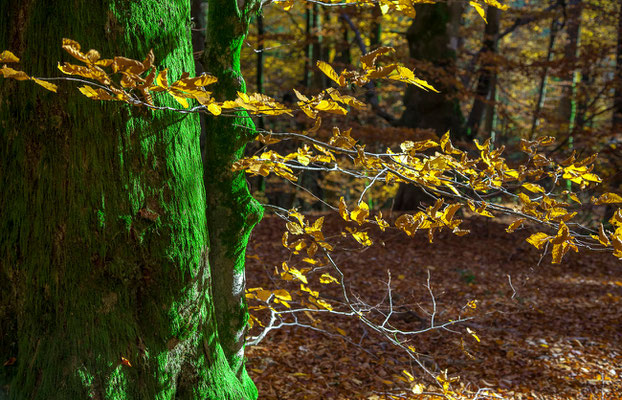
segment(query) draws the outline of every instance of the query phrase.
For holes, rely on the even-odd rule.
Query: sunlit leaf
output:
[[[0,63],[15,63],[19,62],[19,58],[16,56],[11,52],[7,50],[0,52]]]

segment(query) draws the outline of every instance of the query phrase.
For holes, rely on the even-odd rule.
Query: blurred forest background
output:
[[[463,148],[473,147],[472,139],[483,141],[489,138],[496,148],[505,145],[507,160],[520,161],[524,155],[517,150],[520,139],[532,139],[539,136],[554,136],[558,142],[547,150],[554,159],[564,160],[576,149],[578,158],[600,152],[597,171],[607,183],[601,190],[617,192],[622,181],[618,168],[622,162],[620,155],[622,115],[622,37],[618,34],[622,26],[619,2],[610,0],[518,0],[504,3],[510,7],[504,11],[492,6],[473,7],[461,0],[416,5],[416,19],[397,13],[382,14],[379,5],[367,7],[302,3],[287,12],[278,7],[267,7],[254,21],[242,55],[243,68],[248,90],[265,93],[285,103],[297,101],[290,88],[295,88],[304,94],[314,94],[331,85],[331,81],[315,66],[318,59],[328,62],[338,70],[358,65],[359,56],[382,46],[393,46],[397,51],[387,58],[403,61],[442,93],[427,92],[399,83],[369,84],[354,94],[366,99],[370,107],[363,111],[352,110],[345,118],[335,118],[335,124],[352,127],[353,135],[370,150],[380,150],[407,140],[420,140],[441,135],[449,130],[453,139]],[[322,203],[307,192],[329,201],[344,196],[347,200],[361,183],[330,173],[307,174],[301,176],[298,188],[276,177],[252,179],[254,194],[265,202],[286,208],[323,209]],[[371,192],[370,205],[401,210],[416,208],[421,196],[409,189],[395,187]],[[312,123],[303,114],[295,121],[289,118],[257,120],[258,128],[280,132],[306,129]],[[195,0],[196,43],[201,43],[201,10],[207,5]],[[320,129],[318,136],[329,136],[330,132]],[[252,153],[259,148],[251,146],[248,151]],[[323,127],[333,126],[329,120]]]

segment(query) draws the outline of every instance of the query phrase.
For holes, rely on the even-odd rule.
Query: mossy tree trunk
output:
[[[247,112],[240,112],[233,117],[208,117],[205,148],[205,184],[207,195],[207,216],[211,246],[209,256],[213,279],[212,286],[214,293],[219,293],[215,298],[216,319],[222,346],[231,367],[247,391],[251,393],[256,390],[244,367],[244,342],[248,319],[248,313],[245,300],[245,250],[252,229],[263,215],[263,208],[250,196],[244,172],[232,172],[232,165],[243,156],[245,145],[256,136],[255,127]],[[204,68],[218,78],[219,82],[212,87],[214,96],[219,100],[234,99],[238,91],[245,92],[246,88],[240,69],[240,52],[247,33],[251,15],[258,10],[260,1],[210,0],[207,15],[206,45],[203,60]]]
[[[154,112],[121,104],[87,100],[71,83],[63,82],[57,95],[28,82],[0,80],[0,361],[16,359],[12,366],[0,367],[0,389],[11,399],[232,399],[248,399],[257,396],[251,382],[242,383],[226,358],[217,332],[212,293],[205,192],[199,146],[198,118],[171,112]],[[158,66],[169,68],[171,79],[194,69],[190,36],[190,2],[179,0],[101,0],[89,2],[28,0],[0,1],[0,49],[12,49],[23,61],[23,68],[34,76],[59,76],[56,61],[71,59],[60,47],[62,37],[74,38],[88,48],[98,49],[104,56],[123,55],[141,60],[153,48]],[[164,95],[155,101],[174,106]],[[122,356],[132,364],[125,366]]]

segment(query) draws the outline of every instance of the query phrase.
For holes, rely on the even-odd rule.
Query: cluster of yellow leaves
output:
[[[7,50],[0,53],[0,64],[4,64],[0,69],[0,75],[6,78],[14,79],[20,81],[26,80],[30,80],[49,90],[53,92],[57,92],[57,86],[45,80],[39,79],[40,78],[31,77],[23,71],[16,70],[7,66],[6,64],[11,63],[17,63],[21,60],[11,52]]]
[[[335,161],[334,155],[320,145],[312,146],[319,152],[315,152],[308,145],[304,145],[295,152],[287,155],[283,156],[271,150],[264,152],[258,156],[241,159],[234,163],[233,170],[243,170],[253,175],[267,176],[271,173],[294,182],[298,179],[291,168],[286,163],[295,160],[301,165],[306,166],[313,162],[320,163],[329,163]],[[259,139],[265,142],[271,140],[264,135]]]
[[[551,236],[545,233],[541,232],[536,233],[527,238],[527,241],[538,249],[542,249],[546,245],[550,244],[553,246],[551,254],[552,252],[553,263],[560,263],[563,256],[571,249],[578,253],[578,249],[575,241],[575,237],[570,234],[570,230],[564,222],[560,222],[558,231],[555,236]]]
[[[434,87],[424,80],[420,79],[415,76],[413,71],[400,64],[395,63],[384,66],[376,66],[375,64],[378,57],[387,54],[392,53],[396,50],[390,47],[381,47],[362,56],[360,60],[363,71],[354,71],[344,70],[338,75],[333,67],[327,63],[322,61],[318,61],[317,65],[320,70],[334,82],[341,87],[351,84],[359,86],[363,86],[371,80],[384,78],[414,85],[422,89],[438,92]]]
[[[404,214],[397,218],[395,222],[395,226],[406,233],[407,235],[412,236],[420,229],[428,229],[428,241],[432,242],[436,230],[441,230],[448,227],[456,235],[461,236],[470,232],[462,229],[458,226],[463,222],[459,219],[454,219],[455,213],[459,210],[462,205],[456,203],[448,205],[441,210],[445,200],[441,199],[436,200],[435,204],[426,208],[425,212],[419,212],[413,215],[409,214]]]

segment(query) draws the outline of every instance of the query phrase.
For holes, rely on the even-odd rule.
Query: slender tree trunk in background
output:
[[[8,389],[9,399],[67,400],[72,399],[251,399],[231,368],[220,345],[214,315],[213,297],[221,294],[210,290],[209,244],[205,212],[206,203],[199,146],[199,125],[197,116],[161,111],[155,112],[114,102],[91,101],[78,93],[74,85],[62,83],[56,95],[24,82],[0,81],[0,113],[0,231],[0,360],[16,358],[14,366],[0,368],[0,388]],[[190,24],[190,2],[170,0],[119,1],[115,0],[93,2],[19,0],[0,2],[0,48],[13,50],[23,61],[23,68],[35,76],[57,76],[57,60],[76,62],[59,47],[64,36],[100,51],[103,57],[121,55],[141,59],[153,48],[157,65],[169,69],[169,76],[177,78],[184,71],[193,72]],[[160,95],[156,101],[174,107],[174,100]],[[132,366],[122,364],[123,356]]]
[[[311,65],[313,56],[312,47],[313,40],[312,27],[312,5],[308,3],[306,4],[305,19],[305,32],[306,36],[305,51],[304,57],[305,57],[304,73],[303,78],[303,85],[306,89],[310,88],[311,82],[311,73],[312,67]]]
[[[616,72],[615,76],[616,80],[614,98],[614,106],[612,122],[612,126],[613,130],[619,131],[622,124],[622,1],[619,1],[620,5],[618,20],[618,31],[616,55]]]
[[[265,33],[263,16],[260,12],[257,16],[257,31],[258,41],[257,48],[256,71],[256,82],[257,92],[262,94],[264,93],[264,89],[263,85],[264,81],[264,37]],[[258,118],[258,129],[264,129],[264,122],[263,118]]]
[[[582,5],[581,0],[570,0],[567,5],[567,42],[565,48],[565,59],[567,64],[563,72],[562,81],[563,87],[560,101],[557,112],[562,123],[562,132],[567,135],[567,141],[570,147],[572,146],[573,134],[576,126],[577,112],[576,89],[578,77],[577,62],[578,58]]]
[[[491,79],[492,80],[491,85],[490,92],[488,97],[488,101],[485,106],[484,115],[484,127],[483,131],[484,137],[491,138],[491,142],[494,144],[498,139],[497,132],[497,124],[498,120],[497,109],[498,96],[497,83],[498,78],[496,73],[493,73]]]
[[[370,51],[372,51],[379,47],[380,47],[382,31],[382,14],[381,9],[379,4],[376,4],[372,10],[372,18],[370,34]]]
[[[556,17],[553,17],[551,22],[549,40],[547,51],[547,55],[544,67],[543,67],[538,88],[538,94],[533,116],[531,129],[529,137],[533,140],[537,135],[536,131],[539,125],[540,114],[545,102],[549,69],[549,66],[552,60],[553,55],[553,51],[557,33],[559,28],[559,22]]]
[[[463,120],[458,100],[455,96],[455,84],[450,83],[454,71],[458,38],[452,35],[454,26],[461,16],[462,4],[452,2],[452,4],[442,3],[416,5],[417,16],[407,31],[406,37],[408,41],[410,57],[419,62],[427,62],[433,66],[433,71],[421,72],[425,79],[432,83],[441,93],[426,91],[408,86],[405,93],[404,102],[406,108],[399,124],[413,128],[432,129],[441,134],[448,130],[457,137],[461,135]]]
[[[323,49],[323,39],[321,34],[322,26],[322,16],[320,10],[320,6],[317,4],[313,4],[312,9],[312,20],[311,27],[313,40],[312,49],[311,67],[313,78],[313,86],[318,89],[326,87],[325,82],[326,75],[317,68],[315,68],[316,61],[322,59]]]
[[[243,156],[245,145],[255,137],[255,126],[246,112],[239,112],[236,117],[213,117],[208,119],[205,153],[205,187],[209,197],[207,201],[207,216],[210,244],[209,256],[212,273],[212,292],[218,294],[214,299],[219,337],[226,357],[248,394],[256,396],[256,390],[244,366],[244,344],[248,315],[245,299],[245,250],[252,229],[261,218],[264,209],[250,196],[244,172],[232,172],[232,164]],[[238,91],[245,92],[246,88],[240,69],[240,56],[242,45],[247,34],[252,5],[259,3],[247,1],[243,10],[236,0],[210,0],[209,4],[206,37],[206,46],[203,59],[204,68],[220,80],[212,87],[214,97],[219,100],[234,99]]]
[[[489,102],[486,101],[493,89],[496,73],[494,69],[494,65],[493,58],[497,51],[500,17],[500,10],[492,6],[487,6],[487,23],[485,26],[483,44],[483,50],[481,56],[483,60],[476,89],[475,98],[473,105],[466,124],[466,136],[473,139],[477,134],[480,127],[486,106]]]

